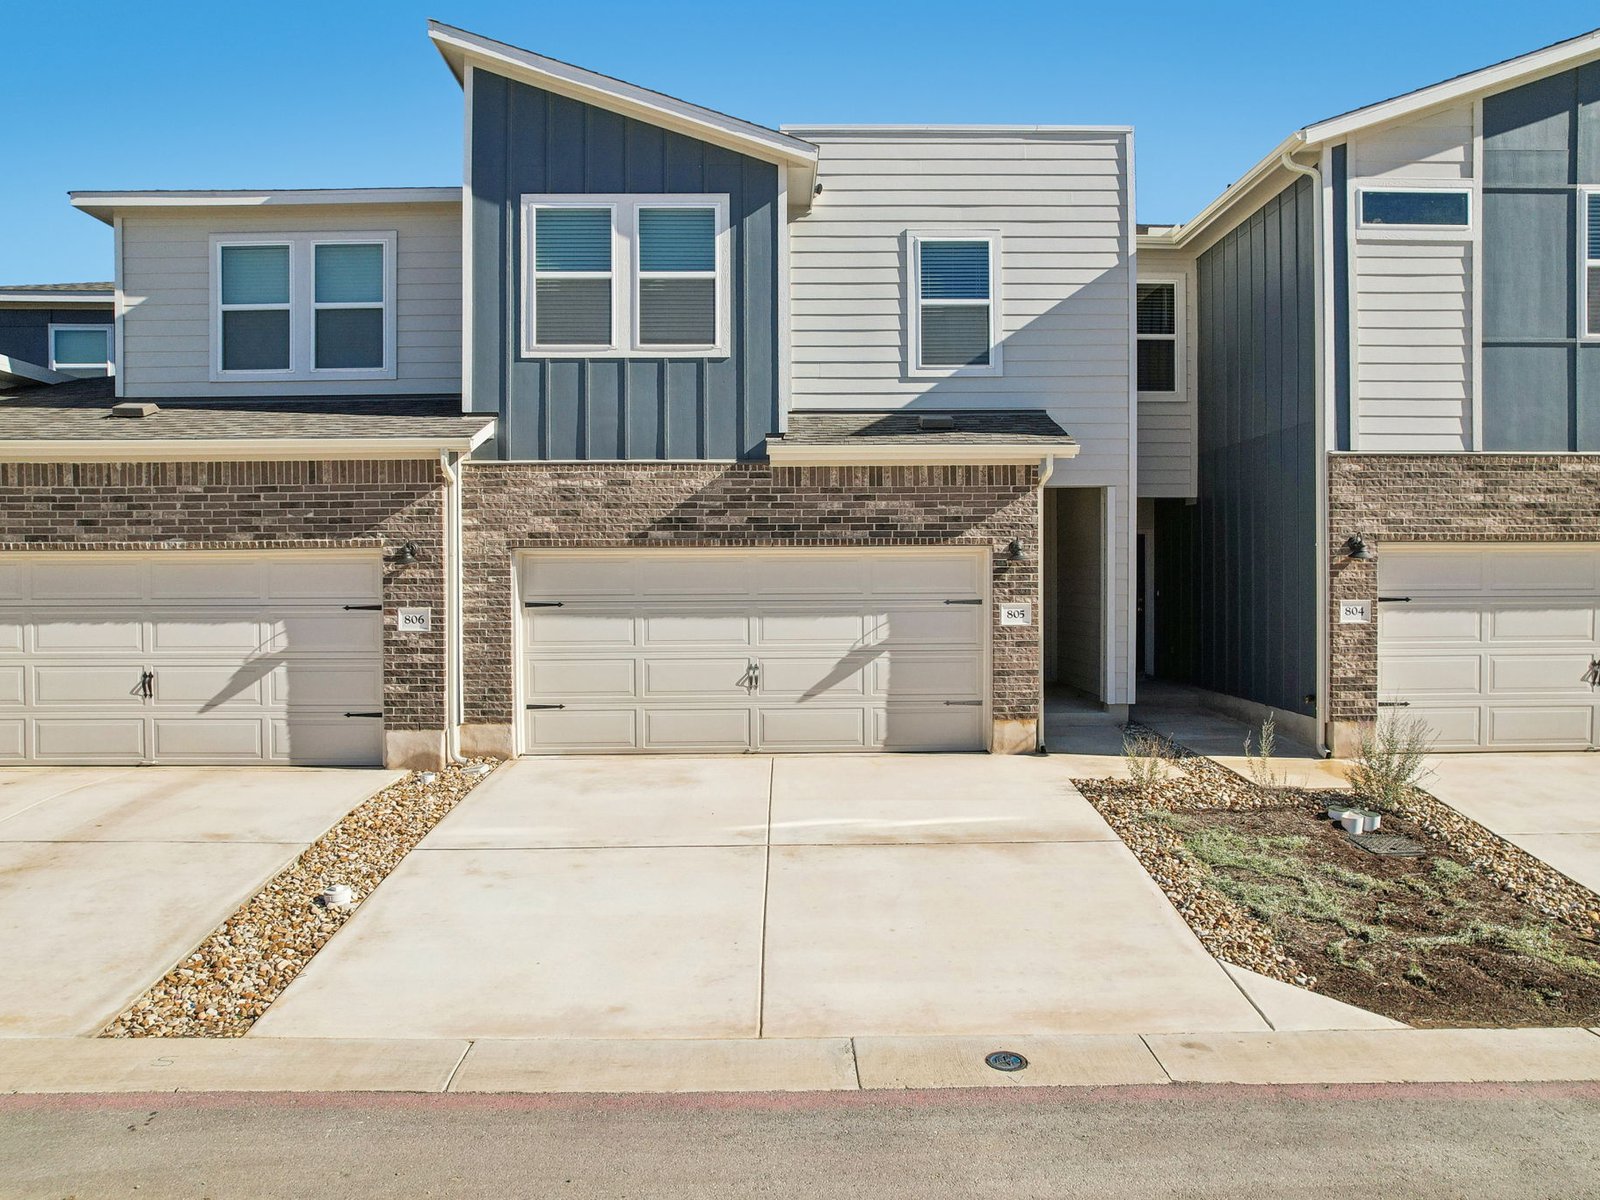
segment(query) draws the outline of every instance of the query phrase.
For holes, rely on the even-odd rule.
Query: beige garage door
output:
[[[267,556],[176,552],[161,554],[60,553],[0,556],[0,762],[225,764],[230,763],[377,764],[382,760],[381,565],[377,555],[288,554]]]
[[[1600,656],[1600,547],[1382,547],[1379,559],[1379,701],[1425,717],[1436,730],[1439,750],[1588,749],[1596,740],[1600,693],[1585,680],[1591,666]]]
[[[527,552],[520,557],[522,749],[526,752],[691,752],[893,750],[978,750],[985,745],[987,566],[984,554],[969,551],[781,552]]]

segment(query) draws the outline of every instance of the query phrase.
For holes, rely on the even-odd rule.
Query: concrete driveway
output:
[[[1587,887],[1600,892],[1600,753],[1486,754],[1438,755],[1428,761],[1433,773],[1422,785],[1439,799]]]
[[[0,1036],[93,1035],[186,953],[239,905],[354,806],[399,776],[399,772],[294,768],[28,768],[0,769]]]
[[[392,874],[258,1022],[253,1037],[801,1038],[868,1035],[1261,1030],[1265,1022],[1052,759],[981,756],[742,757],[525,759],[505,766],[464,800]]]

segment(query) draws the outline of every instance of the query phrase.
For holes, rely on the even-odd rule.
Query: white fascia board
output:
[[[1288,174],[1281,161],[1284,154],[1294,152],[1306,146],[1304,130],[1290,135],[1188,222],[1172,228],[1164,235],[1140,235],[1139,243],[1145,245],[1178,248],[1192,241],[1208,227],[1226,215],[1230,209],[1275,171],[1283,170]]]
[[[73,377],[15,357],[0,354],[0,381],[11,381],[29,384],[55,384],[67,382]],[[0,398],[0,409],[3,409],[3,398]]]
[[[89,307],[109,309],[113,307],[115,298],[113,289],[102,293],[89,293],[23,292],[17,291],[0,293],[0,307],[15,305],[58,308]]]
[[[216,461],[432,459],[442,452],[468,453],[485,439],[492,425],[470,438],[335,438],[127,439],[123,440],[49,439],[0,440],[0,460],[15,462],[47,461]]]
[[[780,440],[769,440],[767,444],[768,457],[773,466],[934,465],[1017,465],[1034,464],[1046,459],[1071,459],[1078,455],[1080,448],[1077,443],[1043,444],[964,444],[899,446],[806,444],[789,445]]]
[[[403,187],[399,188],[260,190],[106,191],[69,193],[71,205],[109,224],[117,211],[135,208],[247,208],[290,206],[460,204],[463,195],[461,187]]]
[[[1303,131],[1307,144],[1343,138],[1362,128],[1408,116],[1436,106],[1453,102],[1482,91],[1501,90],[1538,75],[1577,64],[1583,59],[1600,56],[1600,29],[1373,105],[1371,105],[1310,125]]]
[[[1134,129],[1131,125],[985,124],[794,124],[786,123],[780,127],[782,132],[809,140],[813,136],[889,135],[924,136],[956,135],[976,137],[1011,138],[1039,134],[1130,135]]]
[[[797,169],[802,192],[808,196],[814,183],[818,148],[801,139],[641,87],[431,20],[428,35],[460,82],[469,63],[537,87],[768,161]]]

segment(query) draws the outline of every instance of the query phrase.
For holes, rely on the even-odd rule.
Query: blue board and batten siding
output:
[[[1316,668],[1316,454],[1315,211],[1311,181],[1302,179],[1269,201],[1198,259],[1198,485],[1196,501],[1161,500],[1156,503],[1157,674],[1298,714],[1313,714]]]
[[[52,324],[95,325],[112,325],[113,314],[109,306],[101,309],[82,307],[57,309],[0,307],[0,354],[42,367],[47,367],[50,359],[48,328]]]
[[[779,428],[777,269],[779,197],[777,166],[474,68],[470,129],[472,232],[470,399],[472,410],[500,415],[495,457],[518,460],[733,459],[760,455],[767,435]],[[719,358],[525,358],[520,356],[521,276],[520,199],[524,194],[715,193],[729,195],[731,232],[731,321],[729,355]]]
[[[1600,345],[1582,342],[1578,328],[1577,277],[1580,186],[1600,184],[1600,63],[1593,63],[1494,95],[1483,100],[1483,449],[1494,451],[1600,451]]]

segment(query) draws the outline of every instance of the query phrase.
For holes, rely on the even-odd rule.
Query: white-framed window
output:
[[[1355,188],[1354,207],[1357,231],[1362,236],[1430,237],[1462,238],[1470,231],[1472,219],[1472,189],[1461,187],[1376,187],[1363,185]]]
[[[1600,189],[1581,191],[1580,196],[1578,304],[1580,318],[1579,337],[1586,340],[1600,339]]]
[[[909,283],[908,374],[914,376],[973,375],[1002,375],[1000,335],[1000,235],[993,231],[913,231],[907,234],[907,278]]]
[[[212,380],[222,381],[366,380],[395,378],[396,348],[395,260],[397,239],[395,232],[312,232],[281,234],[212,235]]]
[[[109,324],[87,324],[53,323],[48,326],[48,368],[59,373],[81,377],[107,376],[114,373],[113,326]]]
[[[1183,400],[1183,333],[1182,329],[1183,281],[1177,278],[1140,277],[1136,286],[1136,368],[1138,396],[1140,400]]]
[[[721,357],[729,353],[731,236],[727,195],[527,195],[522,197],[522,285],[521,353],[523,357],[617,358],[634,356]]]

